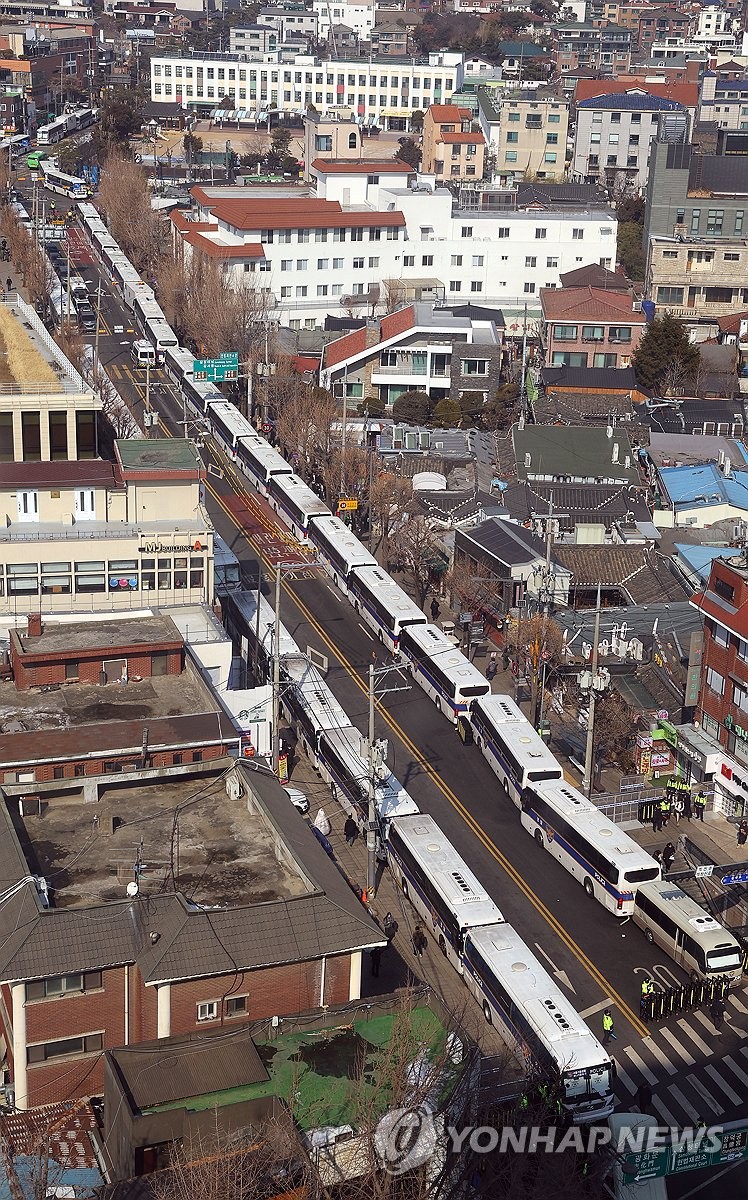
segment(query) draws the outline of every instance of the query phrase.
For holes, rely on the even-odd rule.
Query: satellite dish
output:
[[[133,898],[137,896],[139,892],[139,888],[138,883],[133,880],[127,884],[126,892],[128,897]]]

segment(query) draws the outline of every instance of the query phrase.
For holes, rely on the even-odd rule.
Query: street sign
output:
[[[743,883],[748,883],[748,870],[742,870],[730,873],[722,877],[721,881],[723,885],[729,885]]]
[[[710,877],[713,873],[714,867],[713,864],[702,865],[695,868],[695,878],[701,878]]]
[[[338,512],[350,512],[358,510],[358,499],[340,499],[338,503]]]
[[[239,359],[238,352],[226,352],[213,359],[194,359],[193,366],[193,377],[195,381],[202,382],[208,381],[217,382],[228,380],[234,380],[238,377]]]
[[[676,1135],[670,1145],[656,1145],[631,1153],[624,1152],[621,1166],[625,1177],[639,1181],[672,1175],[692,1170],[717,1166],[748,1158],[748,1125],[743,1119],[710,1129],[701,1128],[688,1135],[684,1134]]]

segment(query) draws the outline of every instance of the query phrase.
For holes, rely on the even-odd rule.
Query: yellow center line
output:
[[[649,1035],[647,1028],[608,980],[576,943],[546,905],[537,897],[530,886],[501,851],[452,790],[441,778],[389,711],[377,700],[376,707],[381,717],[410,752],[414,760],[458,813],[483,846],[514,883],[580,964],[601,989],[604,996],[616,1005],[642,1039]],[[288,580],[282,580],[282,586],[331,653],[346,670],[362,693],[368,696],[368,688],[354,667],[327,634],[308,608],[290,586]],[[238,531],[242,532],[266,566],[271,570],[274,566],[255,543],[212,485],[206,479],[206,488]],[[235,474],[230,480],[246,495],[246,491]]]

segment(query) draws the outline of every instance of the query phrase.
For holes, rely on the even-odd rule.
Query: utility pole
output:
[[[370,662],[368,681],[368,697],[369,703],[368,726],[369,772],[369,795],[368,818],[366,841],[367,849],[367,894],[375,889],[376,882],[376,838],[377,822],[376,799],[376,771],[374,742],[375,732],[375,665]]]
[[[598,649],[601,613],[601,590],[600,583],[598,583],[594,633],[591,658],[591,678],[588,713],[588,724],[586,744],[585,765],[583,784],[583,790],[587,796],[591,797],[593,777],[593,754],[594,720],[596,697],[595,683],[597,679],[598,663]]]
[[[66,239],[67,278],[66,307],[68,323],[70,321],[71,315],[71,293],[70,270],[70,244],[69,239]]]
[[[151,427],[150,388],[150,360],[146,361],[146,381],[144,401],[144,424],[147,428],[149,438],[151,435]]]
[[[99,278],[97,292],[96,319],[95,346],[95,359],[98,363],[99,346],[100,326],[101,291],[102,283],[100,275]]]
[[[341,448],[340,487],[339,496],[342,500],[345,496],[345,463],[347,428],[347,364],[344,372],[343,393],[343,406]]]
[[[524,428],[526,417],[526,387],[525,383],[526,375],[527,347],[527,305],[525,302],[524,311],[522,349],[521,380],[520,403],[520,427]]]
[[[280,697],[280,639],[281,573],[281,563],[275,565],[275,615],[273,657],[272,714],[272,767],[274,775],[278,778],[279,770],[280,746],[279,727]]]

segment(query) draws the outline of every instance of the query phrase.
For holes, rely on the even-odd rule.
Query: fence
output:
[[[726,976],[717,976],[707,980],[692,981],[686,984],[671,986],[641,997],[640,1008],[641,1016],[645,1022],[661,1020],[673,1015],[706,1005],[712,1005],[718,1001],[724,1002],[730,988],[730,979]]]

